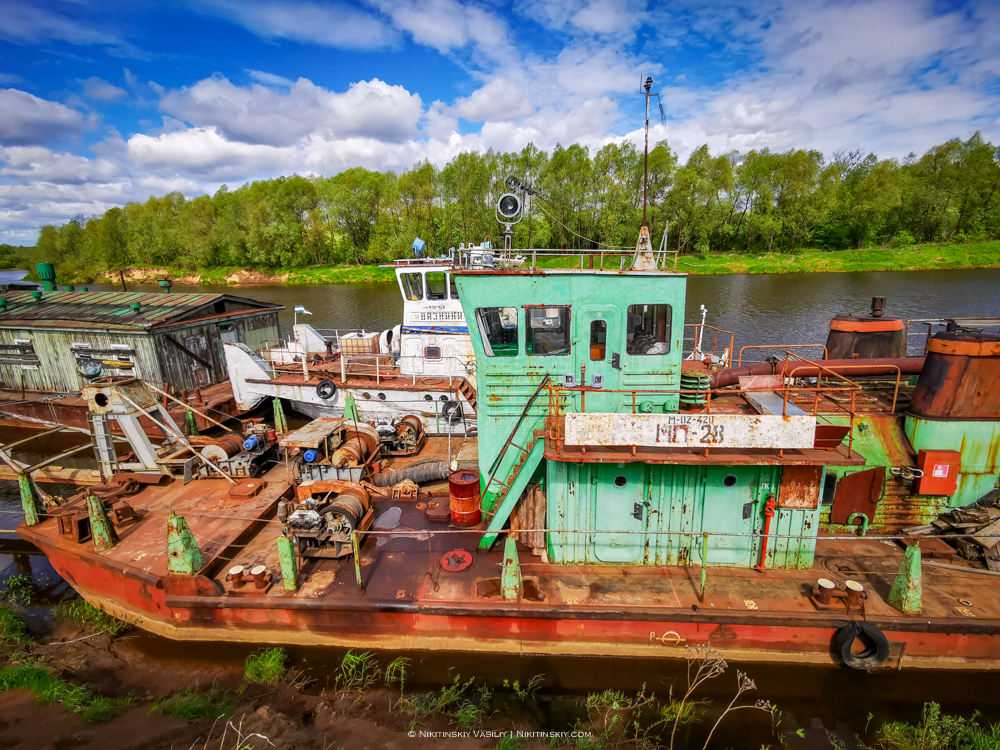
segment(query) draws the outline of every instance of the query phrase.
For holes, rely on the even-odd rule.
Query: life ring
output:
[[[889,656],[890,650],[888,640],[878,627],[868,622],[850,622],[836,632],[832,640],[832,648],[834,653],[839,656],[843,664],[853,669],[868,671],[878,667],[885,663]],[[860,640],[865,648],[861,653],[853,654],[852,649],[855,640]]]
[[[444,405],[442,409],[442,415],[449,425],[455,424],[461,420],[463,416],[462,407],[456,400],[448,400]]]
[[[324,400],[327,400],[333,397],[336,393],[336,387],[333,382],[327,379],[321,379],[316,387],[316,392],[319,397]]]

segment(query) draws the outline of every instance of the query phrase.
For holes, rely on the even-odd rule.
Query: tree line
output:
[[[62,226],[43,226],[35,248],[20,255],[24,261],[53,261],[72,271],[162,266],[205,268],[223,266],[278,268],[345,263],[379,263],[410,255],[413,239],[420,236],[435,255],[461,243],[500,237],[494,209],[509,174],[534,189],[529,208],[514,229],[515,248],[633,248],[643,218],[643,152],[629,142],[609,144],[593,152],[581,145],[558,146],[549,154],[531,145],[516,153],[462,152],[440,170],[425,161],[399,174],[354,167],[331,177],[280,177],[189,199],[177,192],[108,210],[101,216],[77,217]],[[657,247],[669,222],[668,245],[687,253],[737,252],[741,253],[792,252],[805,247],[837,249],[907,245],[920,242],[981,240],[1000,237],[1000,150],[977,133],[967,140],[954,139],[902,159],[881,159],[871,153],[844,150],[827,157],[815,150],[734,152],[712,155],[706,145],[695,150],[682,164],[665,140],[656,144],[648,158],[648,221]]]

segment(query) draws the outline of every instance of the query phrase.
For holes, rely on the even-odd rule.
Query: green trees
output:
[[[537,191],[514,233],[514,245],[523,248],[572,248],[633,247],[642,221],[643,157],[633,143],[610,143],[593,152],[580,144],[557,145],[550,154],[530,145],[513,152],[461,152],[440,170],[426,160],[399,174],[355,167],[330,177],[292,176],[260,181],[187,200],[178,192],[113,209],[98,217],[77,217],[62,226],[43,226],[35,249],[3,249],[2,264],[47,260],[75,270],[169,265],[194,268],[230,265],[271,269],[337,263],[379,263],[408,255],[415,236],[424,239],[430,253],[439,254],[462,242],[500,241],[494,206],[511,174]],[[685,252],[792,252],[811,245],[832,250],[941,241],[981,240],[1000,236],[1000,150],[977,133],[967,140],[953,139],[902,161],[882,159],[862,151],[839,152],[828,158],[813,150],[712,154],[707,145],[696,148],[682,165],[666,142],[657,143],[649,154],[647,218],[657,246],[669,221],[669,246]]]

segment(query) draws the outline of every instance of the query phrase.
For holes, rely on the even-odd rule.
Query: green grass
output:
[[[72,684],[58,678],[42,667],[31,665],[23,665],[0,669],[0,691],[23,689],[29,690],[34,694],[36,702],[42,705],[61,703],[65,708],[81,715],[84,720],[96,723],[107,723],[132,703],[130,698],[114,699],[95,695],[82,686]]]
[[[235,706],[235,700],[230,696],[224,693],[217,693],[214,689],[206,693],[196,691],[192,687],[188,687],[172,696],[155,700],[150,708],[150,712],[158,710],[170,716],[183,719],[215,719],[231,715]]]
[[[248,656],[245,662],[244,675],[248,682],[256,684],[275,684],[287,674],[287,656],[283,647],[272,647]]]
[[[492,696],[492,689],[486,685],[473,686],[474,679],[462,682],[460,676],[456,676],[452,684],[443,686],[439,692],[417,694],[401,700],[402,708],[412,716],[408,729],[413,730],[429,717],[435,714],[441,714],[449,717],[452,723],[462,729],[469,729],[480,726],[484,718],[491,716]]]
[[[377,685],[383,679],[384,674],[375,656],[370,652],[356,653],[353,649],[349,649],[343,658],[337,674],[335,683],[337,690],[341,693],[355,692],[361,693]]]
[[[31,637],[24,622],[17,612],[7,605],[0,604],[0,643],[10,643],[25,644],[31,641]]]
[[[984,728],[976,720],[976,714],[969,718],[943,714],[938,704],[931,702],[924,705],[920,723],[891,722],[884,724],[877,733],[876,747],[886,750],[1000,750],[1000,724]]]
[[[82,599],[74,599],[56,606],[53,611],[56,616],[64,619],[68,619],[87,629],[115,637],[119,636],[131,629],[133,625],[123,621],[95,607]]]

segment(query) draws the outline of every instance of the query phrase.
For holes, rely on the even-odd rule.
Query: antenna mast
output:
[[[642,226],[647,227],[647,201],[648,179],[648,145],[649,123],[649,111],[650,91],[653,81],[652,77],[647,77],[643,86],[645,103],[645,132],[644,155],[644,171],[643,194],[643,215]]]

